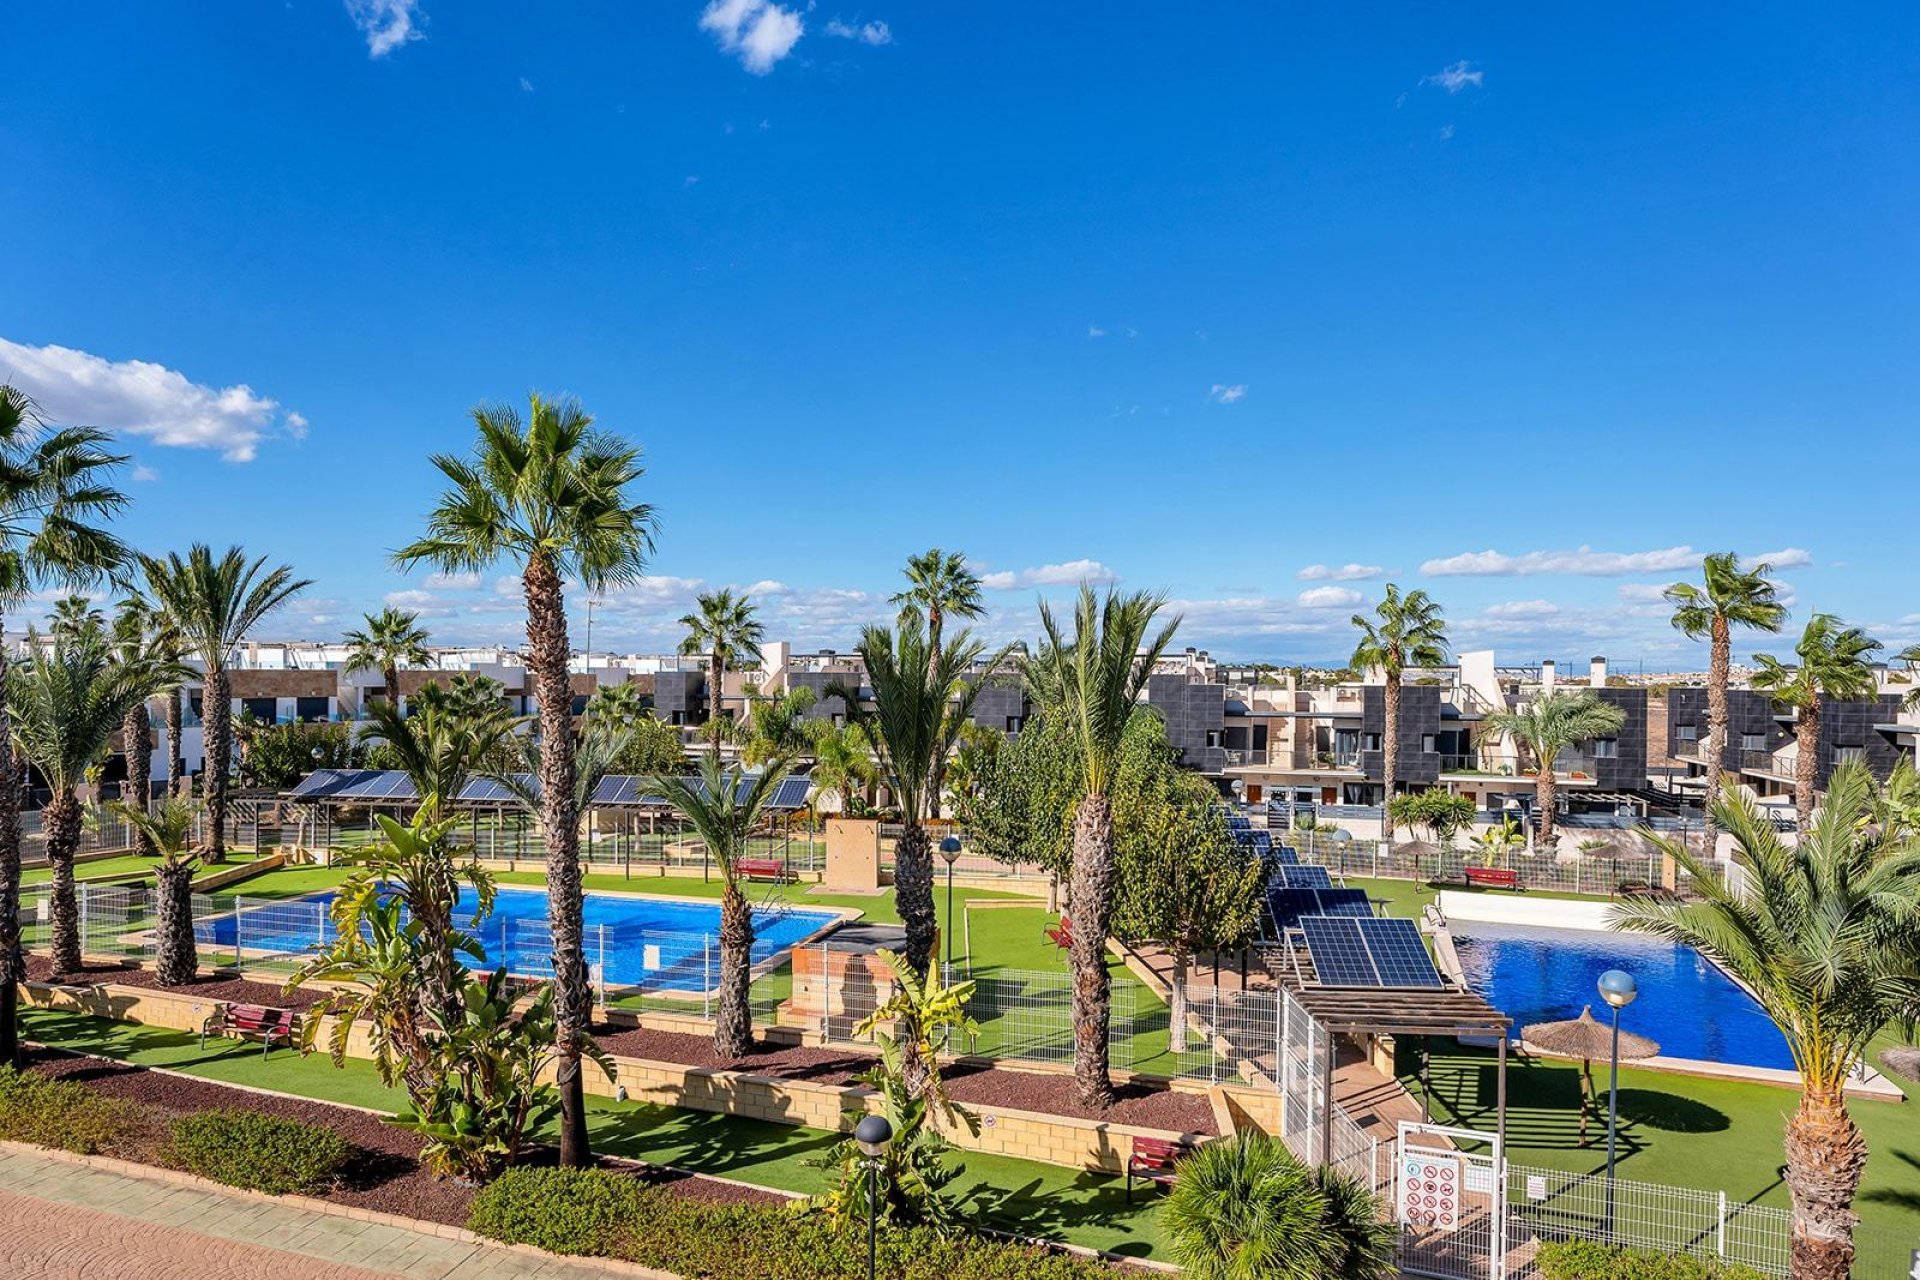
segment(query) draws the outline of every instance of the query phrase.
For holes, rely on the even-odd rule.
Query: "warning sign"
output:
[[[1451,1232],[1458,1228],[1463,1177],[1461,1162],[1457,1156],[1440,1154],[1420,1154],[1408,1151],[1401,1157],[1399,1184],[1399,1219],[1405,1225],[1421,1229]]]

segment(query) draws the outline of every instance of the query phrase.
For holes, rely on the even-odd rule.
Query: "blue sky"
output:
[[[238,540],[319,580],[274,631],[323,637],[389,597],[419,607],[444,639],[513,639],[521,623],[508,582],[442,582],[388,567],[438,491],[428,452],[465,449],[475,402],[565,392],[645,448],[662,527],[652,578],[597,611],[595,644],[658,649],[699,585],[753,585],[776,637],[843,646],[884,607],[905,554],[935,544],[964,549],[990,576],[996,636],[1030,632],[1035,597],[1088,575],[1167,591],[1187,614],[1186,641],[1232,656],[1319,659],[1347,652],[1350,615],[1391,579],[1438,596],[1462,646],[1494,644],[1513,660],[1603,653],[1656,667],[1696,660],[1650,596],[1710,548],[1778,554],[1797,615],[1831,609],[1899,643],[1920,638],[1920,582],[1910,549],[1915,433],[1920,11],[1909,5],[1694,7],[1385,6],[953,5],[735,0],[533,6],[465,0],[295,0],[241,5],[57,4],[12,10],[0,97],[1,370],[56,413],[123,431],[137,460],[126,533],[145,547]]]

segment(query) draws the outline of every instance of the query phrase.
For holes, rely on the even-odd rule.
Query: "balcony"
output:
[[[1781,754],[1762,750],[1743,750],[1740,754],[1741,769],[1770,776],[1789,779],[1793,777],[1797,761],[1797,752]]]

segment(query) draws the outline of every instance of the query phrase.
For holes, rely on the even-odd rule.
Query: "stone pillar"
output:
[[[833,892],[868,893],[881,889],[877,819],[832,817],[826,823],[826,867],[823,888]]]

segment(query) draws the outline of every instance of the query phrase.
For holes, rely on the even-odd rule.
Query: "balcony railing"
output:
[[[1740,754],[1741,768],[1784,777],[1793,776],[1797,758],[1796,754],[1777,755],[1773,752],[1762,750],[1743,750]]]

